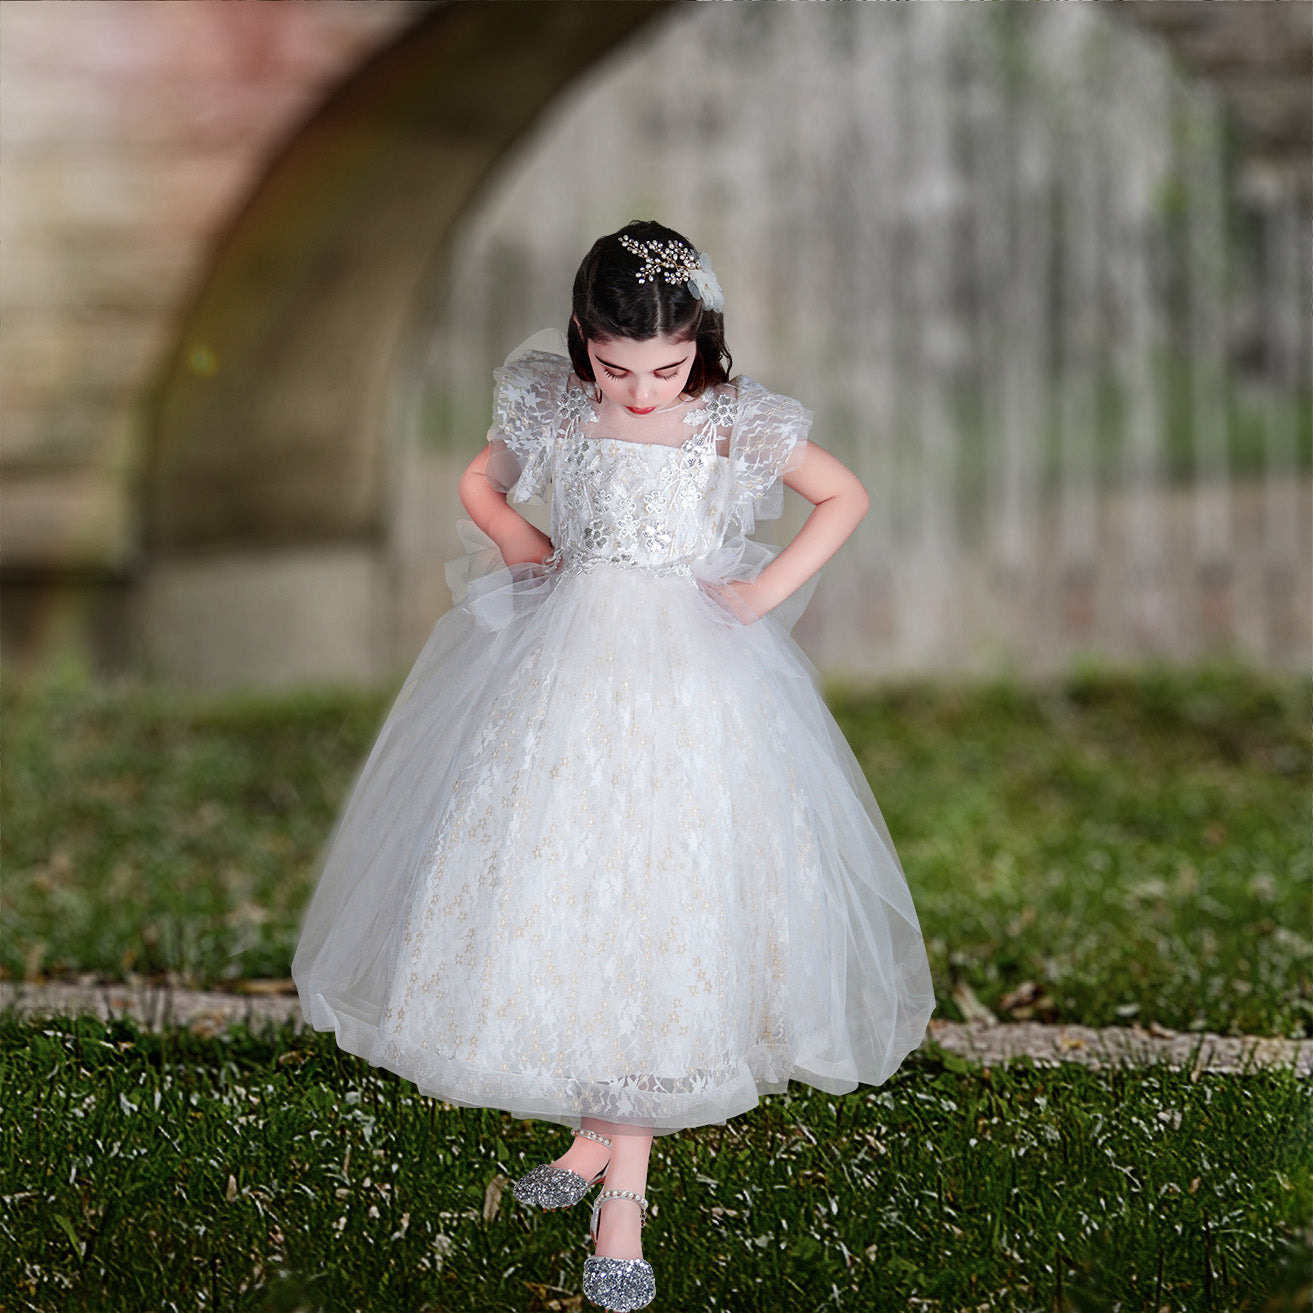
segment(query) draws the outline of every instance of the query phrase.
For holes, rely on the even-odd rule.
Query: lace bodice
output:
[[[656,415],[633,418],[595,401],[592,387],[574,376],[567,358],[533,351],[498,370],[488,478],[517,502],[551,493],[551,533],[560,565],[568,571],[587,570],[603,562],[667,573],[684,573],[725,543],[731,533],[750,533],[758,520],[778,517],[781,507],[780,477],[800,462],[812,416],[797,401],[767,391],[749,377],[707,389],[701,396]]]

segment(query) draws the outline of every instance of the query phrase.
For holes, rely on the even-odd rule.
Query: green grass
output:
[[[390,698],[386,691],[326,691],[219,698],[189,697],[130,684],[98,685],[73,671],[61,672],[22,690],[6,689],[3,706],[6,767],[2,779],[5,942],[0,967],[6,975],[92,971],[111,976],[171,972],[191,984],[211,985],[236,976],[286,976],[298,921],[313,882],[312,867]]]
[[[906,683],[873,691],[830,690],[830,703],[872,781],[906,869],[928,944],[941,1017],[960,1017],[952,992],[959,981],[1002,1015],[1105,1025],[1133,1021],[1243,1033],[1313,1035],[1308,680],[1217,665],[1193,670],[1077,671],[1044,686]],[[395,690],[204,697],[126,685],[100,686],[67,669],[3,694],[4,742],[0,972],[11,978],[91,972],[107,977],[169,973],[183,984],[210,986],[245,976],[285,977],[326,836]]]
[[[646,1242],[666,1309],[1050,1312],[1308,1309],[1313,1121],[1309,1085],[1285,1070],[1194,1077],[1167,1069],[979,1068],[933,1050],[915,1053],[886,1085],[837,1100],[805,1086],[767,1100],[751,1115],[656,1141]],[[0,1313],[163,1313],[172,1309],[438,1311],[579,1310],[587,1211],[528,1215],[509,1199],[507,1180],[563,1149],[567,1132],[490,1110],[452,1109],[337,1049],[333,1037],[278,1028],[149,1033],[126,1020],[0,1018]],[[906,866],[928,941],[942,1015],[956,1017],[955,984],[1007,1014],[1086,1022],[1138,1021],[1261,1033],[1310,1034],[1308,683],[1233,666],[1182,671],[1079,671],[1044,686],[903,684],[872,692],[831,689],[830,703],[870,776]],[[3,696],[4,973],[167,974],[193,985],[285,972],[323,842],[391,698],[391,690],[206,698],[94,683],[67,667]]]
[[[1016,1064],[990,1071],[926,1053],[914,1055],[886,1085],[838,1099],[802,1087],[768,1099],[750,1116],[656,1140],[649,1186],[653,1205],[644,1237],[663,1309],[934,1311],[967,1310],[1296,1310],[1306,1273],[1313,1188],[1313,1104],[1308,1083],[1280,1070],[1227,1077],[1150,1067],[1126,1072]],[[331,1035],[241,1027],[216,1037],[181,1030],[156,1036],[121,1018],[105,1026],[91,1018],[25,1023],[0,1015],[0,1269],[12,1285],[0,1308],[85,1313],[302,1309],[469,1313],[576,1308],[588,1227],[585,1207],[549,1214],[521,1210],[505,1184],[566,1146],[569,1132],[491,1111],[455,1109],[418,1095],[409,1083],[339,1052]]]
[[[880,798],[914,892],[941,999],[959,979],[993,1008],[1028,981],[1035,986],[1011,1014],[1100,1025],[1134,1021],[1238,1033],[1313,1035],[1313,829],[1310,825],[1309,685],[1229,666],[1191,670],[1076,671],[1044,688],[1001,683],[959,691],[932,684],[906,685],[874,695],[833,693],[829,701]]]

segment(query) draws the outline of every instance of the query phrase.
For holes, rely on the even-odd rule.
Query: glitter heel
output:
[[[539,1164],[514,1183],[512,1192],[517,1201],[527,1206],[537,1206],[545,1209],[556,1209],[570,1206],[578,1202],[592,1185],[603,1177],[607,1169],[605,1164],[590,1180],[575,1172],[545,1164]],[[585,1129],[575,1130],[575,1135],[593,1139],[611,1149],[613,1143],[608,1137]]]
[[[645,1259],[617,1259],[592,1255],[585,1260],[583,1275],[583,1293],[590,1300],[615,1313],[625,1313],[645,1307],[655,1298],[655,1281],[652,1266]],[[595,1247],[597,1240],[598,1217],[602,1201],[613,1198],[623,1198],[637,1203],[640,1208],[640,1227],[645,1226],[648,1200],[633,1191],[604,1189],[594,1201],[590,1230]]]

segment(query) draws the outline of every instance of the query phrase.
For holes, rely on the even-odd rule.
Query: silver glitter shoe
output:
[[[567,1207],[577,1203],[592,1185],[604,1176],[607,1169],[605,1164],[591,1180],[587,1180],[578,1173],[546,1164],[539,1164],[514,1183],[512,1193],[519,1202],[528,1206],[539,1206],[545,1210]],[[613,1143],[608,1137],[585,1129],[578,1129],[573,1134],[592,1139],[611,1149]]]
[[[652,1266],[645,1259],[617,1259],[592,1255],[585,1260],[583,1275],[583,1293],[589,1300],[617,1313],[643,1308],[655,1298],[655,1281]],[[590,1226],[594,1247],[597,1240],[598,1215],[603,1201],[612,1198],[623,1198],[636,1202],[641,1207],[640,1227],[645,1226],[648,1200],[632,1191],[604,1189],[595,1199]]]

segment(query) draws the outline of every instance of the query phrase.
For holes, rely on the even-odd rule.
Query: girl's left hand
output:
[[[702,583],[703,590],[725,609],[746,625],[754,622],[770,608],[758,585],[749,580],[729,580],[718,584]]]

